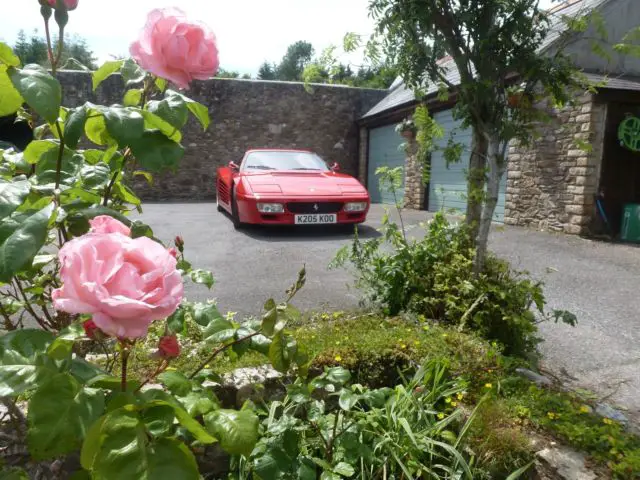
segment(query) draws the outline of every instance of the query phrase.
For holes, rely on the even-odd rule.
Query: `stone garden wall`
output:
[[[554,117],[552,122],[541,126],[541,137],[534,142],[533,149],[514,144],[509,150],[505,212],[505,223],[509,224],[576,234],[586,234],[595,212],[594,206],[602,155],[602,149],[605,127],[606,105],[595,101],[591,94],[580,96],[577,106],[552,111]],[[591,152],[578,148],[588,143],[592,148]]]
[[[183,144],[186,148],[186,153],[177,172],[156,176],[154,186],[150,187],[141,179],[133,187],[144,200],[183,200],[190,201],[212,199],[215,194],[214,188],[216,168],[232,160],[238,162],[248,148],[298,148],[314,150],[327,161],[339,163],[345,173],[358,176],[359,129],[355,121],[386,95],[387,91],[328,85],[314,85],[310,94],[301,83],[243,80],[214,79],[195,83],[188,95],[209,107],[212,124],[206,132],[192,119],[184,131]],[[64,103],[73,106],[89,101],[108,104],[121,102],[124,87],[119,76],[113,76],[103,83],[95,94],[91,91],[91,75],[80,72],[61,72],[60,78],[67,96]]]

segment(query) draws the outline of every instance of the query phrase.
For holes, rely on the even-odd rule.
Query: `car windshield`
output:
[[[325,162],[319,156],[314,153],[308,152],[284,151],[255,151],[248,154],[243,165],[245,170],[300,170],[327,171],[329,170]]]

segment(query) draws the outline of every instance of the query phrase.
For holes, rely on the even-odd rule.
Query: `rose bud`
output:
[[[180,345],[176,336],[174,334],[169,336],[164,336],[160,338],[158,346],[158,355],[162,358],[169,359],[173,358],[177,358],[180,354]]]
[[[65,8],[69,11],[76,9],[78,5],[79,1],[80,0],[63,0],[61,3],[63,4]],[[50,7],[56,8],[57,4],[57,0],[47,0]]]
[[[96,324],[91,318],[82,324],[84,330],[87,337],[93,340],[101,340],[107,337],[107,336]]]
[[[177,246],[178,251],[182,253],[184,249],[184,241],[182,237],[180,236],[176,236],[174,241],[176,248]]]

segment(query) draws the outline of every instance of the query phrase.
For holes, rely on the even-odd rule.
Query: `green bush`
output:
[[[383,236],[363,242],[356,236],[352,245],[343,247],[332,264],[339,267],[349,263],[355,267],[358,287],[364,292],[364,303],[379,307],[388,315],[396,315],[403,311],[412,312],[436,321],[476,331],[486,338],[500,342],[505,348],[505,353],[521,356],[533,351],[540,340],[537,336],[537,323],[545,318],[542,284],[531,280],[524,273],[514,271],[508,263],[490,255],[487,259],[484,271],[476,275],[473,271],[474,250],[466,226],[452,226],[440,212],[429,222],[424,238],[411,240],[407,239],[404,231],[386,217],[383,222]],[[573,323],[576,318],[566,312],[555,312],[555,318]]]

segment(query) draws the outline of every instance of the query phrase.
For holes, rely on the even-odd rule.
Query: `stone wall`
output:
[[[594,205],[602,154],[606,105],[595,101],[593,95],[585,94],[579,98],[577,106],[552,111],[553,121],[540,127],[541,137],[535,141],[532,149],[517,144],[510,147],[508,160],[505,217],[505,224],[524,226],[576,234],[587,234],[595,212]],[[578,147],[588,143],[593,149],[589,152]]]
[[[424,204],[426,188],[425,186],[422,163],[418,159],[418,146],[415,140],[407,140],[405,164],[405,181],[404,204],[406,208],[420,210],[424,208]]]
[[[205,133],[198,123],[191,119],[185,129],[182,143],[186,148],[186,153],[177,172],[156,176],[153,187],[149,187],[143,180],[133,185],[138,194],[145,200],[201,200],[213,198],[216,168],[233,160],[239,162],[247,148],[297,148],[313,150],[330,163],[338,162],[345,173],[358,176],[359,129],[355,121],[386,95],[387,91],[328,85],[313,85],[311,93],[307,92],[302,83],[241,80],[214,79],[195,83],[187,94],[208,107],[212,123]],[[66,96],[64,104],[74,106],[89,101],[106,104],[120,103],[124,88],[120,76],[113,76],[103,83],[96,93],[92,92],[90,75],[79,72],[61,72],[60,78]]]

